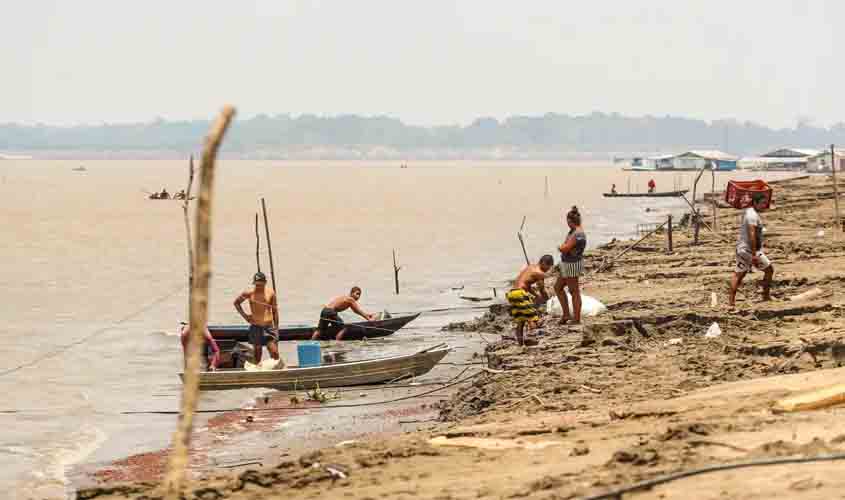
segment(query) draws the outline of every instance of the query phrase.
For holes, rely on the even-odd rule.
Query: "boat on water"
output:
[[[680,197],[686,194],[690,190],[687,189],[683,190],[663,192],[658,192],[624,193],[603,193],[603,196],[608,198],[619,197]]]
[[[428,372],[450,352],[451,348],[443,343],[412,354],[401,355],[357,361],[352,361],[305,367],[294,367],[276,370],[250,371],[242,369],[225,369],[214,371],[200,372],[199,388],[204,391],[251,388],[269,388],[281,390],[308,390],[316,387],[329,388],[379,384],[423,375]],[[184,380],[184,373],[179,373],[180,378]]]
[[[343,340],[360,340],[364,338],[370,338],[385,337],[391,335],[418,317],[420,313],[416,314],[392,317],[378,320],[349,323],[345,325],[347,329]],[[209,325],[208,328],[212,336],[224,352],[232,350],[236,342],[248,342],[249,325]],[[278,340],[283,341],[310,340],[317,326],[299,326],[293,327],[280,328]]]

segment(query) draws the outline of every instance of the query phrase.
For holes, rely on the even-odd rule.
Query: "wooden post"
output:
[[[234,107],[226,106],[214,123],[210,132],[206,138],[201,161],[200,188],[196,218],[196,241],[195,256],[196,274],[191,293],[190,322],[190,338],[188,344],[188,357],[185,369],[180,414],[173,440],[163,484],[164,494],[167,500],[177,500],[182,497],[194,414],[198,403],[199,387],[199,375],[201,360],[201,347],[204,341],[204,332],[207,326],[208,304],[208,292],[210,277],[211,208],[214,180],[216,156],[224,136],[235,113]]]
[[[718,203],[714,196],[712,200],[713,208],[713,226],[712,228],[713,232],[718,232]]]
[[[188,317],[190,317],[191,292],[193,283],[195,265],[193,251],[192,232],[189,217],[189,204],[195,171],[193,159],[193,154],[189,159],[189,174],[185,198],[182,205],[183,211],[186,234],[186,239],[188,263]]]
[[[495,299],[497,296],[497,291],[495,287],[492,287],[492,289],[494,297]]]
[[[694,238],[693,245],[697,246],[699,243],[699,236],[701,223],[700,218],[700,214],[697,212],[693,214],[693,224]]]
[[[263,213],[266,241],[267,243],[271,275],[271,279],[273,290],[276,295],[277,305],[279,300],[278,295],[278,291],[276,287],[276,283],[274,269],[274,262],[271,243],[266,206],[264,198],[261,198],[262,209]]]
[[[672,215],[669,213],[667,223],[667,247],[668,253],[673,253],[673,232]]]
[[[523,237],[521,232],[518,232],[517,235],[523,251],[525,260],[527,265],[530,265],[530,261],[528,255],[527,257],[527,252],[524,243]]]
[[[838,188],[836,174],[836,163],[835,146],[831,143],[831,170],[832,174],[834,198],[835,214],[835,221],[836,225],[835,232],[842,232],[842,227],[840,219],[839,204]]]
[[[530,265],[530,261],[527,255],[527,251],[526,250],[522,233],[523,231],[527,216],[524,216],[519,230],[517,234],[520,243],[522,248],[527,265]]]
[[[258,213],[255,213],[255,223],[254,227],[255,231],[256,245],[255,256],[256,258],[257,272],[261,272],[260,261],[260,239],[258,225]]]
[[[395,290],[395,294],[398,295],[399,293],[399,284],[398,279],[399,271],[401,270],[401,266],[397,266],[396,251],[394,247],[393,252],[393,262],[394,274]]]
[[[545,181],[544,198],[547,199],[549,198],[550,194],[549,181],[548,176],[545,176]]]

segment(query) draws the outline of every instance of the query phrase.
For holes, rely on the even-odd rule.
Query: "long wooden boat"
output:
[[[680,197],[686,194],[690,190],[678,190],[680,191],[659,192],[647,193],[649,192],[637,193],[603,193],[603,196],[608,198],[615,197]]]
[[[281,390],[306,390],[316,387],[327,388],[379,384],[427,373],[452,349],[448,346],[442,344],[410,355],[402,355],[358,361],[344,362],[310,367],[260,371],[248,371],[241,369],[227,369],[200,373],[200,389],[205,391],[250,388],[269,388]],[[180,378],[184,379],[184,373],[179,373]]]
[[[344,340],[360,340],[364,338],[373,338],[391,335],[418,317],[419,313],[411,315],[398,316],[380,320],[350,323],[346,323],[347,331],[344,336]],[[212,336],[218,343],[223,350],[230,350],[233,345],[238,342],[248,342],[249,325],[209,325],[209,330]],[[300,327],[279,328],[279,341],[310,340],[316,326],[304,326]]]

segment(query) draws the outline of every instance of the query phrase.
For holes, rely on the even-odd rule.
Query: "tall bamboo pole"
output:
[[[273,290],[276,295],[276,299],[278,304],[278,291],[276,287],[276,283],[274,269],[274,262],[271,243],[269,226],[265,200],[261,197],[261,202],[263,214],[266,240],[267,244],[270,263],[271,279]],[[276,327],[279,325],[273,325]]]
[[[188,454],[194,414],[198,403],[201,346],[204,340],[203,333],[207,326],[208,300],[208,290],[210,278],[211,206],[213,195],[213,186],[216,156],[224,136],[235,113],[235,108],[226,105],[214,123],[211,130],[205,140],[201,161],[200,188],[196,218],[196,242],[195,246],[196,262],[196,275],[192,286],[190,312],[190,338],[188,344],[188,357],[185,371],[179,422],[173,436],[172,449],[169,458],[163,485],[165,496],[168,500],[178,500],[181,496],[184,485]]]
[[[842,230],[840,218],[838,188],[836,174],[836,162],[835,147],[832,143],[830,147],[831,153],[831,168],[833,183],[834,200],[835,210],[835,218],[836,226],[834,234],[836,234]]]
[[[254,227],[255,231],[256,245],[255,256],[256,258],[257,272],[261,272],[260,263],[260,239],[258,225],[258,214],[256,211],[255,216],[255,223]]]

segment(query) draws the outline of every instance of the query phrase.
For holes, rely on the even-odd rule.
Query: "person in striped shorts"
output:
[[[546,274],[554,267],[554,258],[550,255],[544,255],[537,264],[527,265],[520,272],[514,284],[514,288],[505,295],[510,307],[510,314],[515,326],[515,335],[519,345],[524,345],[524,331],[526,323],[535,323],[540,320],[536,305],[547,301],[549,297],[545,289],[544,281]],[[533,290],[536,284],[537,291]]]
[[[586,236],[581,225],[581,215],[576,205],[566,214],[566,222],[570,230],[564,243],[559,246],[561,254],[561,261],[558,265],[559,276],[554,285],[555,292],[560,302],[563,313],[559,324],[580,324],[581,318],[581,298],[579,280],[584,271],[583,264],[583,256],[587,241]],[[570,314],[569,304],[564,289],[567,287],[572,298],[572,314]]]

